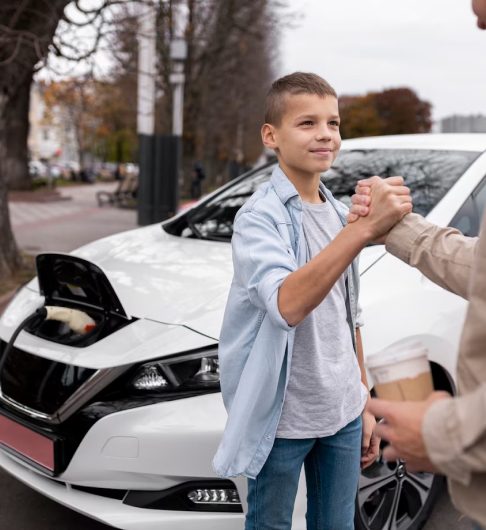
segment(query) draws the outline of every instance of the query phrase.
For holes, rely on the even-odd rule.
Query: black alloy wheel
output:
[[[405,462],[399,460],[390,462],[384,461],[380,454],[379,459],[367,469],[362,470],[359,485],[356,504],[355,529],[360,530],[419,530],[425,524],[440,493],[444,486],[444,478],[431,473],[411,472],[407,470]]]

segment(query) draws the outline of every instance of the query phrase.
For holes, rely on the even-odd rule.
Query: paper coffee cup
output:
[[[407,400],[418,401],[426,399],[433,391],[433,384],[427,355],[428,351],[424,345],[417,341],[403,340],[395,343],[383,350],[368,357],[365,364],[373,379],[375,392],[379,398],[396,401],[403,401]]]

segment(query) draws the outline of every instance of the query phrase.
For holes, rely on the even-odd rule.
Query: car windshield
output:
[[[414,211],[423,215],[427,215],[465,171],[479,154],[478,152],[411,149],[358,149],[354,150],[342,150],[331,169],[321,176],[326,185],[338,199],[349,205],[357,180],[376,175],[383,177],[402,175],[411,190],[414,204]],[[233,231],[233,221],[238,210],[260,185],[270,178],[274,165],[271,165],[238,180],[233,184],[176,219],[165,224],[164,229],[171,234],[187,237],[224,241],[230,241]]]

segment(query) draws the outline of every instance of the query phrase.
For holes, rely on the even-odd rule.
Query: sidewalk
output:
[[[51,202],[9,202],[9,207],[14,234],[19,248],[27,253],[35,255],[41,252],[48,251],[69,252],[80,246],[97,239],[119,232],[132,229],[137,227],[137,211],[117,208],[109,206],[98,208],[96,200],[96,192],[101,190],[112,191],[117,187],[116,182],[89,185],[58,188],[62,197],[70,200],[58,200]]]

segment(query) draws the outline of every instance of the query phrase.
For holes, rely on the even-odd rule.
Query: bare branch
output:
[[[22,0],[18,6],[17,6],[16,10],[13,15],[9,22],[9,27],[14,28],[18,21],[27,4],[29,0]]]
[[[5,66],[14,62],[17,57],[20,50],[22,38],[23,37],[19,35],[17,39],[16,44],[14,50],[10,56],[6,59],[2,61],[0,61],[0,66]]]

